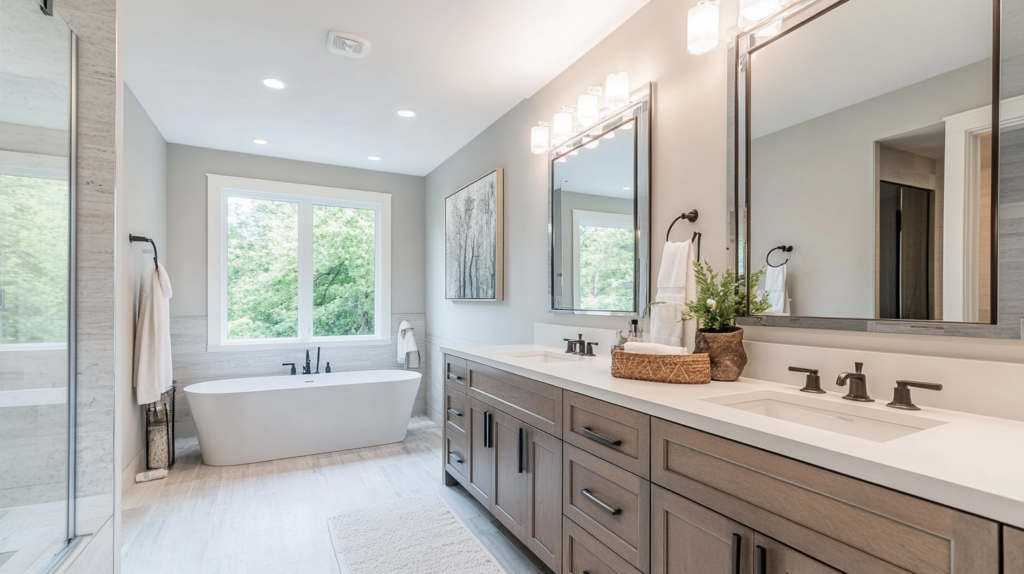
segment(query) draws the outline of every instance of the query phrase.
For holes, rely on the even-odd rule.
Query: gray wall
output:
[[[941,118],[990,104],[990,62],[977,63],[759,138],[752,142],[751,256],[754,269],[764,265],[765,254],[776,245],[793,245],[787,274],[792,302],[792,314],[825,317],[875,317],[875,192],[876,188],[875,141],[942,122]]]
[[[148,236],[156,242],[161,262],[173,277],[173,269],[167,264],[167,143],[129,87],[125,85],[123,104],[123,187],[118,197],[118,238],[124,238],[129,234]],[[140,281],[149,279],[154,269],[152,248],[148,244],[123,242],[118,253],[117,350],[117,388],[123,399],[120,403],[122,492],[134,484],[134,475],[146,469],[144,448],[145,432],[141,410],[137,403],[133,386],[134,354],[134,338]]]

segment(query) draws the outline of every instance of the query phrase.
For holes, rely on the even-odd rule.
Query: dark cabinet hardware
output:
[[[451,380],[461,380],[461,378],[460,376],[453,373],[448,373],[448,378]]]
[[[755,574],[767,574],[767,550],[764,546],[757,545],[755,555]]]
[[[524,465],[524,451],[525,429],[520,426],[518,434],[517,462],[518,466],[518,473],[522,474],[525,470]]]
[[[807,374],[804,387],[800,389],[803,392],[819,394],[823,394],[826,392],[821,389],[819,371],[816,369],[811,369],[807,368],[790,366],[788,371],[803,373]]]
[[[493,448],[492,439],[492,435],[491,426],[492,416],[490,412],[486,411],[484,414],[484,422],[483,420],[484,427],[483,444],[484,448]]]
[[[732,533],[731,558],[731,574],[741,574],[741,561],[742,537],[739,533]]]
[[[448,410],[447,408],[447,412],[455,416],[461,417],[462,413],[453,408],[449,408]]]
[[[841,398],[848,400],[860,402],[874,402],[874,400],[868,396],[866,389],[866,376],[862,373],[863,363],[855,363],[856,373],[842,373],[837,377],[836,385],[842,387],[849,383],[849,392]]]
[[[291,375],[295,375],[297,374],[296,365],[295,363],[283,363],[282,366],[289,366],[291,367],[290,372]]]
[[[598,498],[591,492],[587,489],[582,489],[580,492],[582,496],[594,503],[606,512],[614,516],[621,514],[621,508],[614,508]]]
[[[455,464],[460,464],[464,461],[455,454],[456,453],[450,452],[448,454],[450,460],[454,460]]]
[[[921,410],[912,402],[911,387],[937,391],[941,391],[944,387],[940,384],[902,380],[896,382],[897,386],[894,390],[894,399],[885,406],[907,410]]]
[[[598,346],[598,343],[594,342],[587,342],[586,345],[586,352],[582,355],[585,356],[592,357],[596,355],[593,350],[593,346]]]
[[[621,446],[621,440],[615,440],[604,436],[594,432],[589,427],[581,427],[581,434],[605,445],[615,447]]]

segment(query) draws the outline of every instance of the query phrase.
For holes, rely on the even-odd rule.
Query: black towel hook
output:
[[[130,243],[139,242],[147,242],[151,244],[153,248],[154,252],[154,258],[153,258],[155,267],[159,268],[157,247],[156,247],[155,243],[151,238],[130,234],[129,239]]]
[[[772,248],[766,255],[766,264],[770,267],[777,268],[787,264],[789,260],[788,256],[785,262],[778,265],[772,265],[769,259],[771,254],[776,250],[780,250],[785,253],[791,253],[795,249],[791,246],[782,245]]]

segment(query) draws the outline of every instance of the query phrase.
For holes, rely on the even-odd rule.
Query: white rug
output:
[[[466,528],[436,493],[397,500],[374,506],[350,510],[327,519],[336,555],[342,571],[349,574],[413,573],[422,574],[506,574],[481,544]]]

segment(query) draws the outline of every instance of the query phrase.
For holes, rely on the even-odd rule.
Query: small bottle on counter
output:
[[[628,342],[643,342],[643,331],[639,324],[639,320],[633,318],[630,323],[630,329],[628,338]]]

